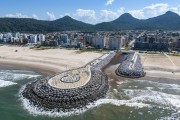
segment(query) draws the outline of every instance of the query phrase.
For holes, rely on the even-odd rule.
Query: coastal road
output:
[[[132,48],[132,46],[135,42],[136,39],[132,40],[129,44],[130,48]],[[142,32],[138,37],[137,35],[137,38],[143,36],[145,32],[146,31]]]

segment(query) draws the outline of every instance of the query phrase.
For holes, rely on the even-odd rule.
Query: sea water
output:
[[[0,66],[0,120],[68,120],[129,120],[171,120],[172,118],[179,119],[180,107],[180,84],[175,82],[171,83],[171,79],[168,83],[166,82],[161,82],[146,80],[135,80],[129,79],[125,80],[113,78],[109,81],[110,88],[105,98],[96,101],[92,103],[81,109],[77,109],[67,112],[62,112],[44,111],[30,105],[28,100],[23,98],[20,94],[21,90],[23,90],[24,85],[30,82],[47,76],[46,73],[39,72],[32,70],[28,70],[16,68],[3,67],[3,70]]]

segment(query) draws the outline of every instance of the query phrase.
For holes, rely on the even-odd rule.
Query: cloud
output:
[[[47,12],[45,13],[47,14],[49,18],[47,19],[51,20],[55,20],[56,18],[54,14],[55,13]]]
[[[155,4],[152,4],[149,6],[143,8],[143,10],[145,13],[146,14],[152,17],[152,16],[156,16],[164,13],[169,10],[170,10],[170,8],[168,4],[166,3],[159,3]]]
[[[5,17],[16,18],[30,18],[30,17],[21,13],[16,13],[14,14],[6,14]]]
[[[88,23],[94,24],[102,22],[106,22],[111,21],[117,18],[124,13],[124,8],[120,8],[115,11],[110,10],[106,9],[100,10],[99,12],[95,12],[95,10],[86,9],[88,10],[82,9],[77,9],[75,15],[74,13],[72,17],[78,20]]]
[[[113,0],[107,0],[106,4],[104,5],[110,5],[115,1]]]
[[[144,13],[144,11],[142,10],[132,10],[128,12],[133,16],[137,18],[145,18]]]
[[[73,18],[77,19],[84,22],[94,24],[98,23],[103,22],[111,21],[117,18],[124,13],[124,8],[119,8],[121,9],[118,9],[115,11],[105,9],[98,11],[100,12],[95,12],[95,10],[85,9],[77,9],[75,14],[73,14]]]
[[[168,6],[170,5],[166,3],[158,3],[156,4],[152,4],[141,9],[136,10],[132,10],[128,11],[129,13],[133,15],[133,16],[137,18],[144,19],[153,17],[163,14],[168,11],[172,11],[177,13],[180,14],[180,7],[179,5],[175,7]]]
[[[38,16],[36,14],[32,14],[32,16],[30,16],[20,13],[17,13],[13,14],[6,14],[5,17],[14,18],[31,18],[38,19]]]
[[[180,5],[172,6],[166,3],[159,3],[155,4],[150,4],[149,6],[145,6],[141,9],[134,9],[126,10],[126,9],[122,7],[118,9],[114,10],[108,9],[102,9],[98,11],[91,9],[80,9],[80,8],[71,13],[63,13],[57,17],[62,17],[67,15],[72,17],[73,18],[87,23],[96,24],[98,23],[111,21],[117,18],[124,13],[129,13],[135,17],[141,19],[145,19],[157,16],[163,14],[168,11],[171,11],[180,14]],[[20,13],[16,13],[14,14],[6,14],[5,17],[22,18],[29,18],[42,19],[44,18],[39,18],[36,14],[28,15]],[[56,18],[56,16],[51,12],[46,12],[47,16],[48,16],[48,20],[55,20]],[[109,5],[113,3],[115,1],[113,0],[108,0],[106,4]]]
[[[36,14],[32,14],[32,18],[36,19],[40,19],[39,18]]]
[[[151,4],[148,6],[146,6],[141,9],[134,9],[127,11],[123,8],[123,7],[116,10],[104,9],[103,9],[99,11],[91,10],[77,9],[76,12],[73,17],[76,19],[77,19],[84,22],[94,24],[98,23],[111,21],[117,18],[124,13],[129,13],[136,18],[141,19],[145,19],[158,16],[159,15],[161,15],[168,11],[171,11],[180,14],[180,5],[174,6],[173,7],[166,3],[158,3],[156,4]]]
[[[95,17],[95,11],[93,10],[87,9],[89,10],[81,9],[77,9],[76,11],[76,15],[80,16],[81,17],[85,17],[83,16],[90,17]]]
[[[107,10],[105,9],[100,11],[100,18],[98,19],[105,21],[103,22],[111,21],[117,18],[124,13],[124,8],[121,8],[116,11]],[[100,20],[99,22],[101,22]]]
[[[86,9],[77,9],[75,14],[73,14],[73,17],[77,18],[77,19],[87,23],[92,23],[92,24],[96,22],[97,21],[96,12],[94,10]]]

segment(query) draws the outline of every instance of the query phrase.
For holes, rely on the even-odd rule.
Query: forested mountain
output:
[[[46,32],[65,31],[77,30],[82,31],[96,31],[100,30],[104,31],[123,30],[142,30],[140,29],[147,30],[154,30],[158,29],[169,30],[180,30],[180,16],[177,14],[169,11],[164,14],[159,16],[143,20],[137,19],[128,13],[125,13],[115,20],[109,22],[105,22],[94,25],[88,24],[74,19],[68,16],[52,21],[47,21],[39,20],[28,18],[0,18],[0,32]]]
[[[124,30],[134,29],[139,28],[137,27],[141,24],[141,20],[134,18],[131,14],[127,13],[124,14],[120,16],[120,17],[115,20],[110,22],[102,23],[96,25],[97,27],[97,29],[101,30],[108,29],[108,27],[115,30],[119,30],[126,29]],[[105,28],[104,26],[109,26]]]
[[[119,30],[137,30],[135,29],[142,30],[140,29],[147,30],[154,30],[158,29],[169,30],[180,30],[180,16],[177,14],[169,11],[164,14],[156,17],[155,17],[143,20],[137,19],[135,18],[131,15],[127,13],[124,14],[120,16],[120,17],[113,21],[105,23],[101,23],[96,25],[99,30],[101,30],[108,29],[108,27],[105,28],[104,26],[110,26],[109,28],[112,27],[114,27],[110,29]]]

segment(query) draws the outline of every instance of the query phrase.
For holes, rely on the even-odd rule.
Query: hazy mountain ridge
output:
[[[27,18],[0,18],[0,32],[46,32],[65,31],[77,30],[82,31],[95,31],[100,30],[104,31],[123,30],[135,30],[139,29],[150,30],[160,29],[167,30],[180,30],[180,16],[177,14],[169,11],[164,14],[159,16],[143,20],[137,19],[128,13],[125,13],[115,20],[109,22],[105,22],[94,25],[88,24],[74,19],[68,16],[52,21],[36,20],[37,19]]]

